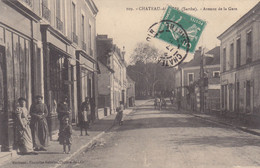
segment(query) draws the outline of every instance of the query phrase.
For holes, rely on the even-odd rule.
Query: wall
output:
[[[227,96],[226,100],[225,104],[228,105],[224,108],[230,111],[235,111],[236,113],[240,112],[244,113],[245,112],[250,112],[259,115],[260,104],[259,103],[259,91],[260,93],[259,86],[259,70],[260,49],[259,51],[260,45],[260,25],[259,21],[253,21],[260,14],[256,14],[256,16],[251,16],[244,21],[232,28],[230,33],[226,34],[221,37],[221,71],[222,69],[221,78],[221,85],[227,85]],[[252,50],[252,63],[246,64],[246,36],[248,31],[252,31],[252,41],[253,45]],[[241,38],[241,63],[240,67],[236,67],[237,61],[236,57],[237,55],[237,47],[236,42],[237,38]],[[234,69],[230,68],[228,63],[230,55],[230,44],[234,42]],[[246,81],[250,81],[250,109],[246,110]],[[227,71],[223,73],[223,50],[226,46],[227,64]],[[239,82],[239,88],[235,87],[237,82]],[[225,101],[221,95],[221,102]],[[236,95],[239,90],[239,96]],[[230,107],[229,105],[233,105]]]
[[[101,73],[102,74],[98,74],[98,94],[101,95],[109,95],[110,93],[110,86],[111,88],[110,81],[110,73],[111,73],[101,62],[99,65]]]

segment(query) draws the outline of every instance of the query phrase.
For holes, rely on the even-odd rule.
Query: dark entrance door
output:
[[[90,78],[89,76],[87,86],[88,90],[87,93],[89,98],[92,98],[92,83]]]
[[[233,111],[233,84],[229,84],[229,111]]]
[[[122,90],[122,101],[124,104],[125,106],[125,90]]]
[[[250,88],[250,81],[246,81],[246,112],[250,112],[250,95],[251,97]]]
[[[236,97],[235,95],[236,101],[236,107],[235,105],[236,109],[235,109],[238,114],[239,110],[239,95],[240,97],[239,89],[240,85],[239,87],[239,82],[237,82],[236,85]]]

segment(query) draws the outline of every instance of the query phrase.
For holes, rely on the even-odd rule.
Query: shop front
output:
[[[78,109],[80,109],[80,107],[81,103],[85,101],[85,97],[89,97],[90,98],[90,102],[92,106],[91,114],[92,116],[92,120],[95,120],[97,117],[97,106],[96,108],[97,102],[96,98],[97,99],[96,83],[96,69],[95,71],[96,62],[93,58],[93,57],[87,55],[84,51],[78,50],[76,51],[77,67],[77,95],[78,105]]]
[[[69,55],[68,49],[70,46],[70,41],[66,39],[63,35],[54,30],[48,25],[42,25],[41,28],[43,43],[44,67],[44,100],[48,107],[49,111],[48,122],[49,130],[51,135],[57,132],[59,128],[59,124],[57,110],[57,106],[63,99],[66,95],[68,98],[70,106],[72,110],[74,105],[73,102],[73,88],[74,86],[73,81],[74,77],[73,66],[70,61],[72,57],[70,53]]]
[[[31,103],[33,86],[32,74],[31,67],[35,64],[32,60],[32,56],[37,55],[38,48],[36,42],[34,41],[24,34],[23,34],[6,26],[0,24],[0,124],[0,141],[1,151],[11,151],[16,138],[14,132],[15,132],[13,115],[16,107],[18,98],[23,97],[27,99],[27,108],[29,109]]]

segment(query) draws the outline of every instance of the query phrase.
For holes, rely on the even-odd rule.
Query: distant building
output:
[[[221,58],[221,109],[223,113],[231,114],[234,113],[235,115],[242,114],[251,114],[255,116],[259,116],[260,106],[260,84],[260,49],[260,3],[259,3],[249,11],[222,33],[218,38],[221,42],[220,52]]]
[[[176,88],[175,93],[175,97],[180,96],[182,101],[182,107],[196,111],[201,111],[204,104],[204,110],[219,110],[220,94],[220,62],[219,47],[216,47],[205,53],[203,59],[202,63],[202,49],[196,50],[193,59],[189,62],[183,63],[179,65],[177,70],[175,73],[175,84]],[[202,71],[204,71],[204,75],[201,75]]]
[[[135,83],[127,74],[126,78],[127,76],[127,85],[128,83],[127,87],[127,91],[126,93],[127,99],[127,107],[131,107],[135,106]]]
[[[126,96],[127,85],[126,74],[126,63],[124,57],[124,51],[121,51],[113,42],[112,38],[110,38],[106,35],[97,35],[97,49],[98,59],[100,63],[99,65],[100,69],[100,73],[98,76],[98,93],[99,103],[98,107],[107,109],[112,113],[115,112],[116,107],[118,107],[120,101],[124,101],[125,106],[127,101]]]
[[[99,60],[99,64],[100,74],[98,74],[98,107],[99,109],[102,108],[102,110],[110,110],[110,108],[112,104],[112,98],[114,98],[110,95],[113,95],[113,87],[110,86],[113,86],[113,82],[112,84],[114,70],[109,67],[105,64],[100,61]],[[107,109],[104,109],[105,108]]]

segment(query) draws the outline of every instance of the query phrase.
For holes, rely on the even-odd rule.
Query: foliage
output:
[[[159,55],[163,54],[159,52],[159,50],[152,46],[148,43],[144,43],[140,42],[141,43],[138,43],[132,54],[130,60],[131,58],[131,63],[133,64],[140,61],[141,62],[146,63],[144,64],[151,62],[156,62],[157,59]]]
[[[174,87],[174,69],[172,68],[167,68],[157,63],[157,59],[162,54],[159,50],[152,46],[148,43],[138,43],[136,48],[131,56],[132,62],[131,60],[132,64],[127,67],[127,72],[130,77],[136,82],[135,88],[136,88],[136,97],[152,96],[159,95],[163,92],[167,91],[170,92]]]
[[[162,92],[169,91],[173,90],[174,86],[174,72],[175,72],[173,68],[166,68],[156,63],[146,63],[146,64],[141,61],[137,61],[134,65],[129,65],[127,68],[127,72],[130,77],[136,82],[135,89],[136,87],[136,95],[137,97],[148,96],[156,96],[154,95],[159,94]]]

